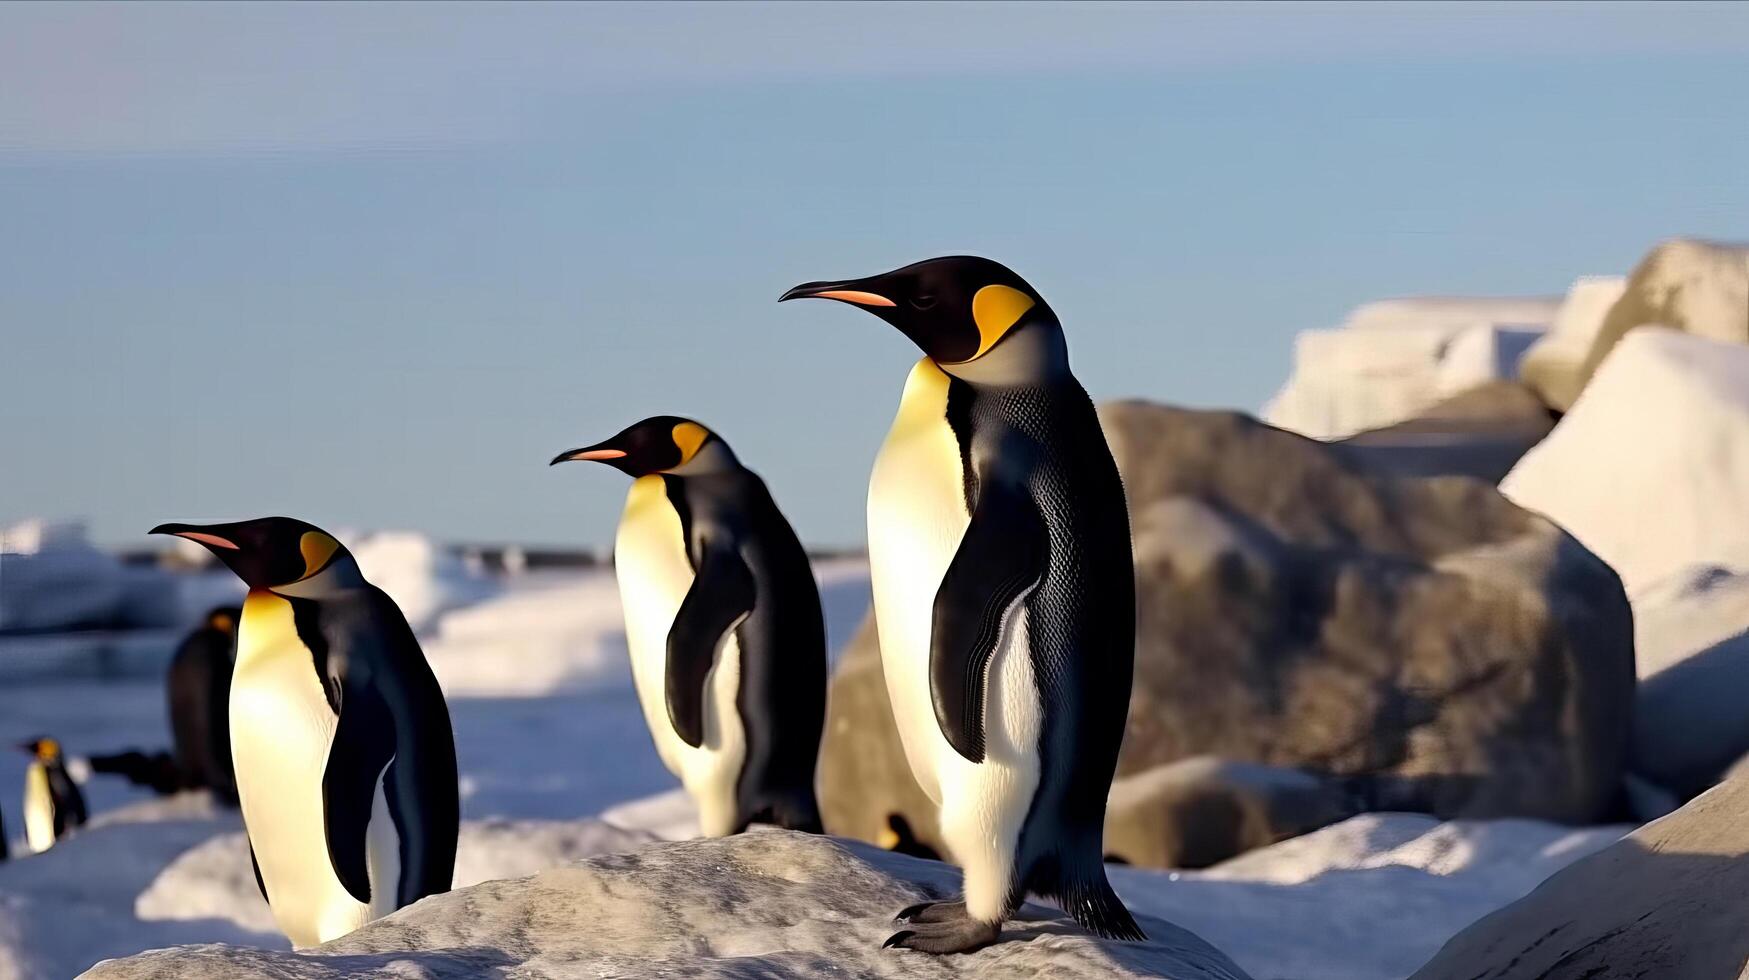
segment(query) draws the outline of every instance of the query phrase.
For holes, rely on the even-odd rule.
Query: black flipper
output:
[[[342,680],[340,714],[323,779],[323,798],[326,842],[333,871],[349,893],[363,904],[371,901],[367,851],[367,830],[380,777],[393,758],[396,741],[393,720],[379,694],[367,684]],[[395,888],[397,883],[387,882],[385,887]]]
[[[932,698],[939,727],[950,745],[966,759],[981,763],[985,752],[984,714],[987,666],[1000,638],[1003,622],[1014,601],[1041,581],[1048,555],[1048,531],[1033,501],[1022,488],[995,481],[983,483],[970,523],[939,587],[934,601],[930,661],[930,678]]]
[[[695,572],[695,578],[674,619],[667,638],[666,699],[670,721],[679,737],[690,746],[699,747],[704,741],[704,685],[723,637],[753,610],[756,596],[754,578],[738,551],[728,542],[706,542]]]
[[[264,882],[255,853],[252,842],[248,844],[252,868],[257,886],[264,901],[268,901],[268,898]]]

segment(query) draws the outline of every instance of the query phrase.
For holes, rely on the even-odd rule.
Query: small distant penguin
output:
[[[825,298],[861,307],[895,326],[922,349],[870,478],[868,535],[874,603],[886,681],[907,759],[924,791],[939,805],[941,837],[965,872],[965,901],[914,906],[898,916],[907,925],[885,944],[940,954],[970,951],[991,943],[1028,892],[1056,899],[1082,926],[1105,937],[1141,940],[1143,934],[1106,880],[1102,843],[1106,802],[1125,726],[1133,670],[1134,581],[1124,490],[1090,399],[1070,371],[1063,330],[1048,304],[1020,277],[994,260],[944,256],[866,279],[802,284],[779,299]]]
[[[614,557],[635,684],[658,753],[698,805],[702,834],[713,837],[739,833],[754,822],[814,833],[822,831],[813,782],[824,722],[826,687],[825,633],[817,586],[805,552],[759,476],[741,464],[722,438],[694,420],[660,415],[637,423],[604,442],[562,453],[551,462],[586,460],[611,464],[634,478],[618,529]]]
[[[221,606],[209,611],[201,624],[182,641],[170,664],[166,684],[175,760],[185,786],[192,788],[208,787],[216,798],[231,807],[238,804],[230,749],[228,703],[241,607]]]
[[[69,773],[60,743],[56,739],[44,736],[21,743],[18,748],[34,756],[26,771],[23,804],[27,845],[33,853],[43,853],[87,820],[87,808],[82,792]]]
[[[442,692],[403,613],[388,595],[366,581],[348,550],[323,530],[300,520],[274,516],[232,524],[161,524],[151,533],[181,536],[205,546],[247,584],[229,696],[229,728],[237,790],[260,888],[284,934],[299,948],[321,944],[451,885],[459,821],[457,771],[451,725]]]

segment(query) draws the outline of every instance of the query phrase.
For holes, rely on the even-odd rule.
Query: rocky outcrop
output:
[[[1292,375],[1263,411],[1264,419],[1275,425],[1319,439],[1337,438],[1410,419],[1438,401],[1491,381],[1516,378],[1518,361],[1556,315],[1558,300],[1541,298],[1415,297],[1366,303],[1354,310],[1338,328],[1302,331],[1295,337]]]
[[[1741,976],[1749,959],[1749,932],[1742,924],[1749,888],[1749,782],[1734,780],[1721,784],[1669,816],[1635,831],[1623,840],[1560,871],[1521,900],[1481,920],[1452,939],[1412,980],[1596,980],[1603,978],[1657,978],[1661,980],[1717,980]]]
[[[1573,404],[1589,375],[1583,367],[1609,311],[1621,297],[1626,286],[1626,278],[1618,276],[1580,277],[1570,288],[1548,332],[1528,349],[1519,365],[1519,378],[1542,402],[1555,411],[1564,412]]]
[[[1154,868],[1204,868],[1240,854],[1331,825],[1355,813],[1359,804],[1339,781],[1288,769],[1227,761],[1204,756],[1164,765],[1115,780],[1109,796],[1104,846],[1108,854],[1127,863]]]
[[[1049,976],[1070,978],[1171,977],[1180,980],[1243,980],[1247,975],[1225,955],[1184,929],[1143,915],[1146,942],[1128,943],[1092,938],[1054,910],[1028,905],[996,945],[966,956],[939,957],[882,948],[899,908],[957,891],[957,877],[945,866],[820,837],[763,829],[731,838],[653,845],[515,879],[492,881],[431,897],[314,950],[296,953],[223,945],[177,947],[101,963],[85,975],[92,980],[302,978],[421,976],[442,980],[505,974],[524,976],[682,976],[706,978],[847,976],[900,978]]]
[[[1656,246],[1630,274],[1623,292],[1604,317],[1573,382],[1571,402],[1628,333],[1646,325],[1660,325],[1698,337],[1733,344],[1749,344],[1749,246],[1724,244],[1688,239],[1673,239]]]
[[[1411,476],[1462,475],[1496,484],[1532,448],[1552,431],[1556,418],[1529,388],[1517,382],[1498,380],[1475,387],[1437,403],[1412,418],[1396,424],[1355,434],[1342,442],[1369,466],[1387,472]]]
[[[1448,816],[1531,816],[1564,821],[1595,821],[1617,803],[1634,689],[1631,613],[1615,573],[1553,524],[1510,503],[1484,482],[1455,477],[1412,479],[1380,473],[1350,448],[1307,440],[1236,414],[1188,411],[1132,402],[1106,406],[1102,418],[1124,477],[1132,516],[1138,584],[1138,663],[1119,775],[1126,778],[1197,755],[1313,772],[1335,779],[1367,809],[1406,809]],[[872,631],[865,631],[834,676],[822,765],[822,801],[829,830],[877,841],[896,814],[931,847],[935,812],[911,780],[892,726]],[[1230,807],[1183,807],[1187,817],[1150,854],[1169,853],[1175,842],[1229,835]]]

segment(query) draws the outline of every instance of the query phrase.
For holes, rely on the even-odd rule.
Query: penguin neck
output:
[[[1014,327],[987,354],[967,362],[939,365],[944,372],[978,387],[1006,387],[1047,384],[1070,376],[1066,343],[1061,327],[1052,316],[1031,318]]]
[[[701,476],[731,472],[741,468],[738,459],[720,439],[714,438],[706,442],[692,459],[681,465],[668,469],[666,473],[682,477]]]
[[[327,567],[317,574],[297,582],[271,588],[271,592],[282,596],[317,600],[338,598],[355,592],[365,586],[366,581],[351,554],[343,553],[335,558]]]

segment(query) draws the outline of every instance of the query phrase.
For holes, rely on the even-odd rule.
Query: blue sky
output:
[[[1749,238],[1749,135],[1740,98],[1749,80],[1749,5],[1116,6],[93,6],[0,6],[0,517],[84,516],[103,542],[134,543],[157,521],[288,513],[334,527],[409,527],[452,540],[606,544],[626,483],[605,467],[545,468],[546,459],[652,413],[690,414],[715,427],[762,473],[806,540],[859,545],[867,472],[915,352],[894,330],[847,307],[773,302],[794,282],[871,273],[938,253],[987,253],[1027,275],[1065,318],[1077,372],[1093,394],[1255,410],[1285,375],[1294,331],[1334,323],[1357,302],[1404,293],[1557,293],[1576,275],[1624,270],[1660,236]]]

